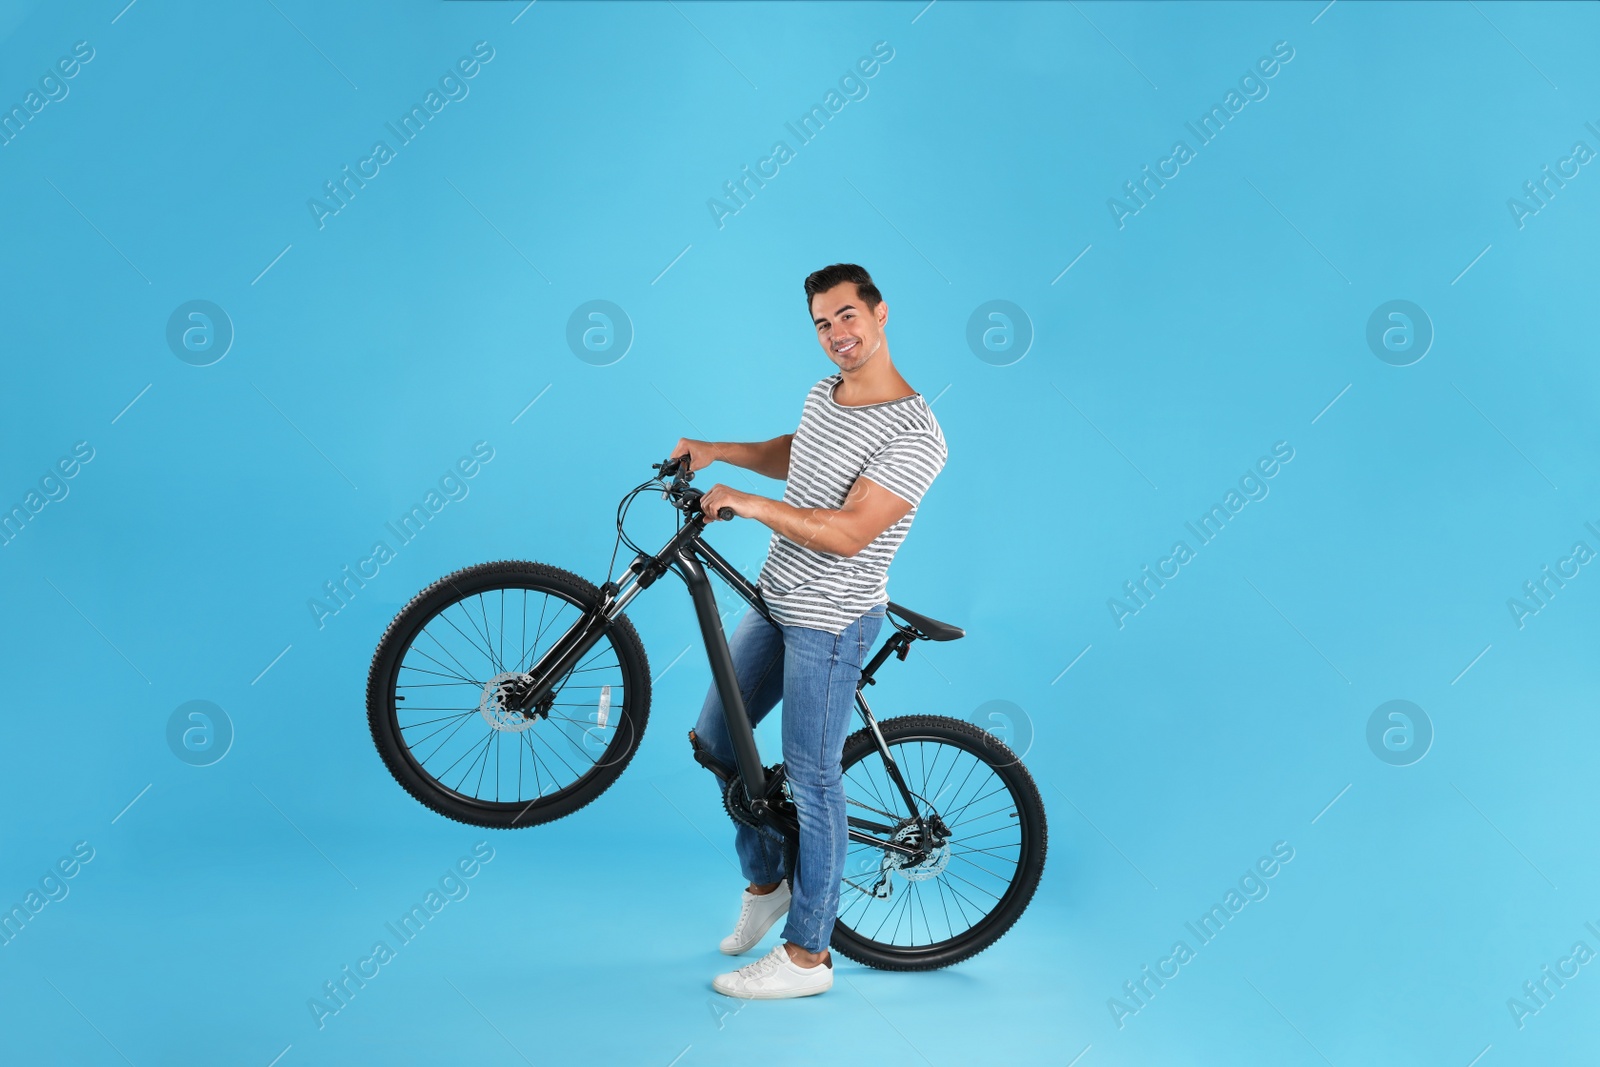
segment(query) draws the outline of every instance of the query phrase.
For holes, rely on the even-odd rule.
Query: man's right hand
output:
[[[680,438],[669,454],[669,458],[675,459],[687,453],[690,457],[689,468],[691,472],[703,469],[721,457],[714,443],[694,439]]]

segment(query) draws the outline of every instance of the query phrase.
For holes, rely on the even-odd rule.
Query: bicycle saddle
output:
[[[964,637],[964,630],[960,628],[911,611],[891,601],[887,605],[887,611],[902,618],[907,624],[930,640],[937,641],[947,641]]]

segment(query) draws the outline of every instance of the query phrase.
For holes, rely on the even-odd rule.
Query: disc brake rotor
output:
[[[928,851],[921,861],[909,864],[899,853],[886,850],[883,862],[885,869],[893,868],[909,881],[922,881],[936,877],[943,872],[950,859],[950,847],[947,839],[941,841]],[[893,842],[915,848],[923,848],[922,828],[915,822],[900,826],[892,837]]]
[[[531,727],[536,720],[536,715],[515,710],[509,706],[517,694],[519,687],[526,684],[530,679],[529,675],[523,673],[507,672],[496,675],[485,684],[478,711],[493,730],[508,732],[522,732]]]

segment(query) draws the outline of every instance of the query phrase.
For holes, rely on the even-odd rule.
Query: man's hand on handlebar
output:
[[[724,518],[719,512],[729,509],[733,515],[746,518],[754,518],[756,510],[765,499],[754,494],[746,493],[718,483],[705,493],[699,503],[707,523]]]
[[[714,443],[694,439],[680,438],[669,454],[670,459],[677,459],[688,453],[690,460],[687,469],[691,472],[703,469],[720,458]]]

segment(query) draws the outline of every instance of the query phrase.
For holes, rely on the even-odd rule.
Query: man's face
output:
[[[811,306],[819,343],[828,356],[841,370],[850,371],[860,367],[877,354],[884,344],[884,327],[888,314],[887,302],[880,302],[876,309],[868,311],[853,282],[846,282],[813,296]]]

